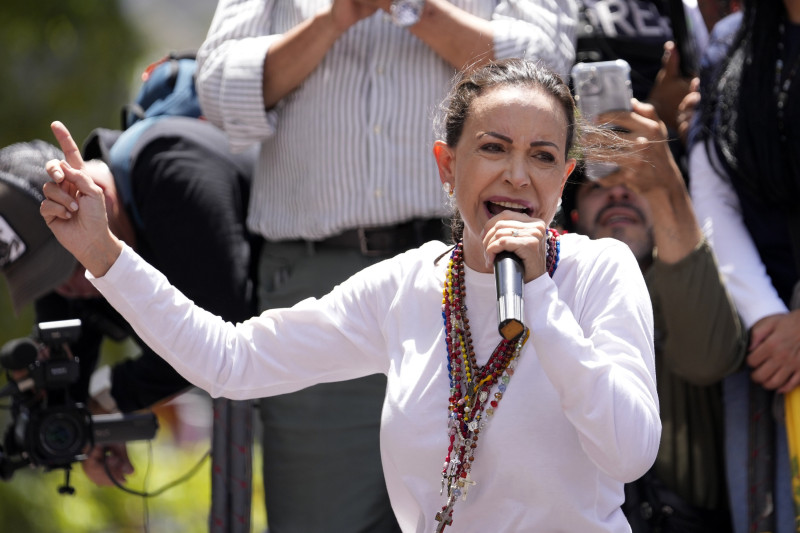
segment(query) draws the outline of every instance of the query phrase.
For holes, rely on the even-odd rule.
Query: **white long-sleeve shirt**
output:
[[[445,95],[455,69],[406,29],[396,27],[382,10],[354,25],[337,41],[305,81],[268,112],[264,109],[262,88],[264,59],[275,39],[330,4],[330,0],[221,0],[204,43],[199,52],[198,92],[205,116],[227,133],[234,150],[261,142],[251,195],[248,228],[270,240],[303,239],[319,240],[356,227],[390,225],[416,218],[431,218],[447,214],[431,149],[434,139],[430,119]],[[453,0],[451,4],[492,22],[495,56],[539,59],[565,76],[573,62],[577,10],[573,0]]]
[[[524,285],[524,321],[532,332],[503,398],[481,435],[472,470],[473,485],[466,500],[455,505],[454,531],[627,532],[630,528],[619,507],[623,501],[623,483],[640,477],[655,460],[661,431],[654,371],[652,307],[639,267],[627,246],[612,239],[593,240],[570,233],[561,238],[561,261],[552,279],[546,274]],[[428,533],[435,528],[434,516],[445,502],[440,494],[442,466],[449,441],[447,434],[449,381],[441,306],[447,259],[434,260],[448,249],[442,242],[432,242],[360,272],[320,299],[306,299],[290,309],[272,309],[242,324],[232,325],[201,310],[169,285],[168,281],[127,248],[105,276],[92,282],[134,327],[144,340],[191,382],[213,395],[241,399],[286,393],[320,382],[347,379],[379,372],[389,376],[381,423],[382,463],[392,505],[403,531]],[[499,340],[494,276],[466,269],[467,308],[478,365],[484,364]]]
[[[718,260],[719,268],[730,294],[746,328],[750,329],[760,319],[770,315],[787,313],[788,309],[773,285],[750,234],[745,227],[737,194],[729,182],[721,177],[710,162],[704,143],[697,143],[690,153],[690,191],[693,203],[700,225]]]

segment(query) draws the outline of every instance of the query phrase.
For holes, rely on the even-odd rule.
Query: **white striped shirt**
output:
[[[383,10],[355,24],[337,41],[309,77],[270,111],[265,111],[262,93],[263,61],[274,39],[330,4],[329,0],[221,0],[199,55],[198,91],[205,116],[226,131],[234,150],[240,151],[255,143],[262,143],[256,167],[248,217],[248,228],[270,240],[302,239],[319,240],[352,228],[390,225],[416,218],[433,218],[447,213],[432,150],[434,113],[447,91],[455,69],[407,30],[395,26]],[[452,0],[453,5],[492,22],[495,57],[538,58],[564,77],[574,60],[576,8],[573,0]]]

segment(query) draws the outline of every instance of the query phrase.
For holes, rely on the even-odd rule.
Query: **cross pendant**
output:
[[[436,519],[439,523],[435,531],[436,533],[440,533],[444,531],[445,527],[452,524],[452,518],[449,514],[449,510],[447,511],[442,511],[436,514]]]
[[[470,487],[476,485],[476,482],[471,479],[471,473],[467,473],[467,476],[458,482],[459,487],[462,489],[462,501],[465,501]]]
[[[456,500],[452,495],[448,499],[446,507],[441,511],[436,514],[435,519],[439,523],[436,528],[435,533],[442,533],[447,525],[452,525],[452,512],[454,504]]]

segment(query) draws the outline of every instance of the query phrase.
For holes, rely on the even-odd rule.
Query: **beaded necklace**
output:
[[[789,71],[785,78],[783,78],[784,62],[784,57],[786,53],[785,36],[786,31],[784,22],[781,21],[778,28],[778,33],[777,56],[775,68],[775,74],[774,93],[776,97],[777,117],[778,129],[781,141],[786,141],[785,126],[785,109],[790,89],[794,78],[800,67],[800,54],[796,54]]]
[[[529,336],[527,327],[519,338],[511,342],[502,338],[485,365],[478,366],[473,348],[465,299],[466,293],[464,273],[463,243],[459,242],[452,251],[444,284],[442,312],[444,322],[450,384],[448,427],[449,445],[442,472],[442,484],[440,495],[447,491],[447,502],[436,515],[438,524],[435,532],[442,532],[447,525],[452,525],[453,506],[459,498],[466,500],[469,488],[475,484],[470,473],[480,434],[498,406],[513,374],[523,347]],[[557,267],[560,254],[560,242],[558,232],[550,228],[547,243],[547,270],[551,278]]]

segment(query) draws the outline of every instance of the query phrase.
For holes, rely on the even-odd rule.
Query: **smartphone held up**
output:
[[[573,66],[571,73],[576,103],[581,114],[585,119],[594,122],[600,114],[612,111],[631,111],[631,100],[633,96],[630,78],[630,66],[625,60],[619,60],[584,63],[578,63]],[[618,167],[614,163],[586,161],[586,174],[587,178],[594,180],[614,172]],[[613,124],[603,124],[610,129],[621,130]]]

